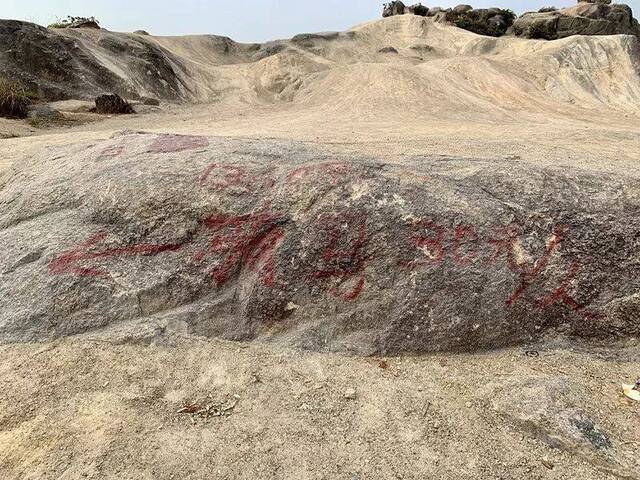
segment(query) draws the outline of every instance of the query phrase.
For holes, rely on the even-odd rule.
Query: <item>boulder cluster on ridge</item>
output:
[[[634,17],[630,6],[622,4],[612,4],[610,0],[579,0],[576,6],[560,9],[553,7],[544,7],[536,12],[528,12],[519,17],[511,10],[498,8],[476,9],[469,5],[462,4],[453,8],[427,7],[420,4],[407,7],[402,1],[393,1],[383,6],[383,17],[398,15],[411,14],[434,18],[438,22],[454,24],[460,28],[479,34],[497,37],[509,34],[524,38],[552,40],[575,35],[601,35],[624,34],[640,36],[640,25]]]

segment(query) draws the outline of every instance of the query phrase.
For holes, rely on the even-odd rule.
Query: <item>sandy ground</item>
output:
[[[284,350],[271,345],[248,345],[190,338],[179,338],[162,345],[119,345],[74,341],[0,346],[0,479],[238,479],[570,479],[640,478],[640,405],[622,396],[621,383],[633,383],[640,375],[640,349],[636,340],[626,347],[584,346],[556,341],[537,346],[480,354],[440,355],[411,358],[373,359]],[[485,112],[430,108],[400,108],[412,100],[395,101],[365,108],[373,97],[362,97],[352,109],[334,102],[330,108],[316,103],[248,102],[235,98],[187,106],[163,104],[161,111],[38,130],[22,122],[0,120],[0,172],[49,146],[107,138],[124,129],[255,138],[285,138],[318,144],[329,151],[360,153],[397,161],[421,155],[461,156],[471,158],[499,158],[563,169],[586,169],[606,175],[610,171],[640,178],[640,113],[631,104],[615,109],[595,103],[586,108],[566,106],[566,114],[512,106]],[[607,435],[608,446],[603,450],[578,437],[562,422],[577,415],[591,420]],[[386,24],[399,30],[406,47],[414,41],[392,19]],[[321,92],[328,96],[345,94],[346,90]],[[180,54],[194,47],[180,43]]]
[[[0,133],[28,136],[2,139],[0,147],[0,172],[15,162],[50,146],[108,138],[116,132],[126,130],[211,135],[241,138],[266,138],[289,139],[313,143],[330,151],[361,153],[401,162],[404,157],[426,155],[459,156],[469,158],[503,158],[552,167],[588,169],[595,172],[619,172],[623,170],[634,176],[640,175],[640,115],[585,111],[578,117],[548,116],[517,112],[507,121],[492,121],[473,119],[466,121],[440,119],[427,116],[404,115],[400,118],[394,117],[394,111],[381,112],[376,118],[327,117],[323,111],[303,111],[288,105],[254,106],[214,104],[187,106],[165,105],[162,112],[131,116],[118,116],[78,126],[38,130],[16,122],[0,119]]]
[[[637,374],[640,349],[632,348],[611,358],[601,351],[575,351],[564,346],[546,347],[536,355],[521,349],[471,355],[440,355],[417,358],[357,358],[283,350],[272,346],[235,344],[211,340],[181,339],[171,345],[123,346],[65,341],[46,344],[0,347],[0,477],[10,479],[72,478],[183,479],[289,478],[308,479],[500,479],[637,478],[638,460],[640,404],[623,399],[619,383]],[[566,381],[570,388],[569,401],[581,406],[610,435],[613,453],[551,448],[543,441],[545,421],[526,423],[526,409],[545,408],[547,386]],[[179,413],[187,405],[195,409],[212,405],[211,414]],[[622,466],[608,466],[611,457]]]

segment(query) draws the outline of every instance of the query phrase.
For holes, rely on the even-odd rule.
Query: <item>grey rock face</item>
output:
[[[640,26],[634,17],[631,9],[628,5],[616,4],[610,5],[606,2],[579,2],[577,6],[560,10],[547,10],[535,13],[525,13],[514,22],[512,30],[514,35],[528,38],[552,40],[575,35],[602,35],[625,34],[640,36]]]
[[[61,112],[49,106],[45,105],[37,105],[30,108],[27,117],[31,125],[36,126],[47,125],[54,122],[59,121],[65,119]]]
[[[573,172],[569,174],[502,161],[418,158],[405,164],[389,164],[369,158],[337,157],[290,142],[242,141],[175,135],[127,134],[96,144],[84,144],[53,150],[13,169],[0,180],[0,243],[6,247],[0,261],[0,342],[21,341],[85,334],[121,341],[153,337],[172,330],[231,339],[268,339],[305,348],[391,353],[481,349],[526,342],[552,332],[586,337],[638,335],[640,304],[640,204],[637,179]]]
[[[565,451],[596,465],[604,472],[613,474],[614,477],[627,478],[635,478],[636,463],[616,460],[616,450],[617,444],[605,427],[595,420],[598,412],[589,411],[584,407],[582,399],[589,394],[581,386],[572,384],[569,379],[560,377],[552,380],[536,378],[519,381],[507,389],[500,387],[494,393],[495,400],[491,401],[494,412],[528,436],[534,437],[554,449]]]
[[[383,13],[382,15],[384,18],[397,15],[401,15],[405,14],[406,7],[402,1],[392,1],[392,2],[384,4],[383,9]]]
[[[392,2],[384,4],[383,9],[383,13],[382,15],[384,18],[398,15],[411,14],[424,17],[428,16],[429,8],[424,6],[420,3],[413,5],[409,6],[405,6],[404,2],[398,1],[392,1]]]
[[[59,100],[71,98],[90,99],[106,91],[114,92],[129,98],[139,98],[140,85],[120,77],[105,67],[85,46],[81,31],[74,29],[54,31],[31,23],[11,20],[0,20],[0,64],[6,77],[20,79],[30,91],[37,92],[42,99]],[[120,35],[105,31],[100,31],[97,43],[103,50],[119,56],[123,66],[131,72],[131,76],[142,80],[145,90],[159,98],[177,100],[185,98],[186,92],[179,78],[179,72],[185,72],[181,62],[172,54],[139,35],[133,35],[124,42]]]
[[[459,15],[457,14],[462,14],[467,12],[473,10],[473,6],[465,4],[461,4],[456,6],[452,9],[452,10],[454,14]]]

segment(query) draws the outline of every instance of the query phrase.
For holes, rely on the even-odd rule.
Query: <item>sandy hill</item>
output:
[[[288,102],[307,109],[317,107],[347,113],[355,109],[361,114],[399,108],[436,114],[461,110],[491,117],[512,109],[547,112],[566,110],[573,107],[635,109],[640,97],[640,47],[637,37],[624,35],[589,37],[575,36],[553,42],[506,37],[496,38],[482,36],[415,15],[403,15],[370,22],[340,33],[302,34],[291,39],[260,44],[239,44],[228,38],[216,36],[157,37],[86,29],[47,30],[21,22],[3,22],[0,39],[12,47],[0,57],[7,69],[33,83],[52,97],[88,97],[112,90],[130,97],[145,95],[170,100],[196,102],[225,101],[257,103]],[[49,52],[55,47],[58,53],[52,58]]]

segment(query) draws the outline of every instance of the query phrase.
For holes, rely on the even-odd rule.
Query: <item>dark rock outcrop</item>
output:
[[[85,20],[81,21],[77,21],[70,24],[65,28],[82,28],[99,29],[101,28],[98,23],[94,20]]]
[[[444,20],[451,22],[460,28],[482,35],[498,37],[504,35],[513,24],[516,18],[515,13],[510,10],[497,8],[481,9],[473,9],[466,5],[461,5],[448,12],[444,18]]]
[[[30,23],[11,20],[0,20],[0,62],[7,77],[20,79],[27,89],[37,93],[40,97],[54,100],[70,98],[72,93],[94,91],[94,96],[100,92],[94,90],[96,85],[104,86],[101,91],[106,89],[123,93],[130,93],[124,80],[119,78],[100,63],[96,58],[73,39],[59,34],[40,26]]]
[[[101,28],[98,21],[93,17],[74,17],[70,16],[64,20],[60,22],[49,25],[49,28],[55,29],[78,28],[100,29]]]
[[[133,107],[125,100],[115,93],[110,95],[101,95],[95,99],[96,106],[95,108],[95,112],[101,114],[131,114],[135,113]]]
[[[382,16],[385,18],[387,17],[399,15],[410,14],[421,16],[427,16],[429,11],[428,8],[419,3],[408,7],[401,1],[393,1],[389,3],[383,5],[383,12]]]
[[[576,6],[560,10],[548,10],[525,13],[514,22],[512,29],[514,35],[527,38],[552,40],[575,35],[601,35],[628,34],[640,36],[640,27],[629,6],[620,4],[608,4],[609,2],[594,1],[590,2],[582,1]]]
[[[145,94],[168,100],[182,100],[189,94],[180,77],[187,74],[179,59],[143,36],[128,35],[125,42],[121,35],[102,30],[97,34],[89,35],[81,29],[50,30],[31,23],[12,20],[0,20],[0,62],[5,76],[21,80],[27,90],[38,94],[41,99],[60,100],[72,98],[91,99],[105,91],[110,91],[126,97],[136,99]],[[119,67],[130,75],[123,77],[108,68],[92,52],[100,49],[104,55],[116,57]],[[85,42],[98,42],[89,48]]]
[[[173,331],[232,339],[269,339],[306,348],[387,353],[482,349],[529,342],[549,334],[615,337],[640,335],[640,282],[638,257],[640,218],[637,178],[544,168],[501,160],[415,158],[400,164],[366,158],[340,157],[294,142],[250,141],[175,135],[127,134],[102,142],[51,149],[17,166],[0,179],[0,293],[0,342],[28,341],[88,333],[112,341],[150,340]]]
[[[407,7],[408,12],[406,13],[414,14],[414,15],[426,17],[428,15],[429,9],[421,4],[418,4]]]
[[[398,0],[395,0],[389,3],[383,5],[383,13],[382,15],[384,19],[391,16],[401,15],[405,15],[406,8],[403,2]]]

